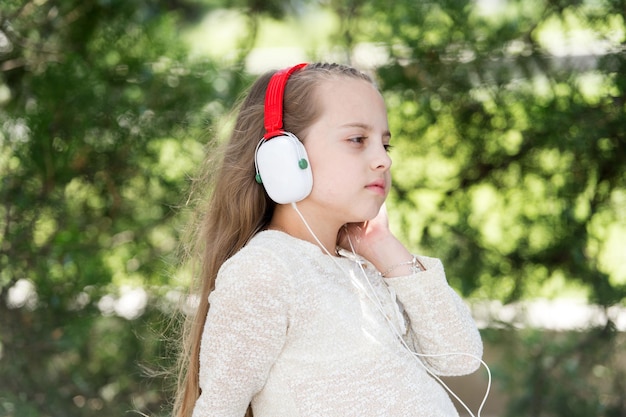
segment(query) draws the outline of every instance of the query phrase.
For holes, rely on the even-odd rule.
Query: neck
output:
[[[328,254],[336,256],[336,244],[339,227],[330,227],[319,220],[318,216],[309,215],[305,212],[301,212],[295,203],[292,205],[277,205],[268,228],[282,231],[292,236],[312,243],[320,247],[321,250]]]

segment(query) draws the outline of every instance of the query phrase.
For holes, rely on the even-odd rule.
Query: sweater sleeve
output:
[[[427,270],[407,276],[384,279],[386,283],[393,288],[410,321],[410,326],[406,339],[416,353],[434,356],[419,356],[422,360],[434,372],[443,376],[461,375],[473,372],[481,365],[477,359],[482,357],[482,342],[478,330],[469,310],[457,293],[448,285],[442,263],[438,259],[419,256]]]
[[[264,385],[271,367],[283,346],[288,326],[289,297],[288,272],[269,254],[262,250],[233,258],[224,264],[217,277],[215,290],[209,295],[210,307],[206,320],[201,343],[199,379],[201,394],[196,403],[193,417],[243,417],[252,398]]]

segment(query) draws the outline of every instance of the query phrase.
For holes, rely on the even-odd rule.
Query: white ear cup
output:
[[[306,151],[302,143],[295,135],[287,132],[268,140],[262,139],[257,146],[255,157],[255,163],[257,174],[257,181],[262,183],[269,197],[278,204],[287,204],[300,201],[310,194],[313,182],[311,169]]]

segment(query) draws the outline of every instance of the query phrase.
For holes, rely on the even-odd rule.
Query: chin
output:
[[[375,218],[378,214],[380,210],[380,206],[379,206],[375,209],[368,213],[364,213],[360,216],[358,220],[354,220],[353,223],[357,223],[369,221]]]

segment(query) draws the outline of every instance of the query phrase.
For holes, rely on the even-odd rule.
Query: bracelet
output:
[[[415,255],[413,255],[411,260],[393,265],[379,275],[383,276],[381,277],[385,277],[391,272],[398,267],[403,266],[409,265],[413,273],[419,272],[421,271],[425,271],[426,269],[423,264],[419,261]]]

